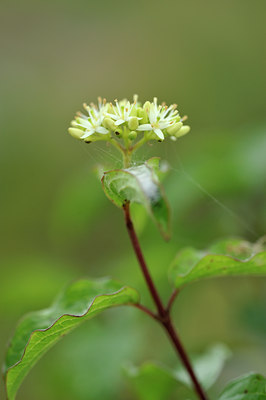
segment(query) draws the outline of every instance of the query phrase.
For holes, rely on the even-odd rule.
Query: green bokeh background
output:
[[[95,277],[110,275],[139,289],[146,304],[150,302],[124,227],[122,214],[104,196],[98,179],[92,171],[96,164],[118,165],[118,155],[97,144],[88,146],[66,135],[69,122],[84,101],[95,101],[99,94],[109,99],[130,97],[137,92],[143,101],[154,96],[168,103],[177,102],[182,115],[189,114],[190,134],[176,142],[147,146],[137,161],[156,154],[169,160],[171,172],[165,183],[173,214],[173,239],[168,243],[164,243],[153,225],[140,210],[136,210],[136,223],[147,260],[164,299],[168,296],[167,268],[176,251],[186,245],[205,247],[214,240],[228,236],[241,236],[254,241],[266,231],[266,143],[265,90],[266,84],[265,23],[266,3],[262,0],[206,1],[88,1],[82,0],[2,1],[0,18],[1,68],[1,90],[0,107],[1,127],[0,162],[1,166],[0,249],[1,274],[0,281],[0,360],[4,358],[6,344],[18,320],[24,313],[48,306],[58,290],[71,280],[86,276]],[[59,400],[134,399],[121,365],[131,362],[137,365],[146,360],[159,360],[174,368],[178,362],[162,331],[137,310],[123,308],[110,311],[85,325],[64,339],[39,362],[26,379],[18,395],[18,400]],[[233,355],[213,392],[217,392],[228,379],[252,370],[266,374],[266,279],[241,278],[216,280],[195,284],[182,292],[174,309],[176,322],[187,349],[191,352],[201,351],[210,344],[221,340],[232,349]],[[5,393],[1,383],[0,398]]]

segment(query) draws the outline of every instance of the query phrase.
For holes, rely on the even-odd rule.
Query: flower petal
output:
[[[92,128],[92,124],[87,120],[80,118],[76,121],[77,123],[77,125],[90,129]]]
[[[115,123],[116,126],[123,124],[125,121],[122,119],[118,119]]]
[[[96,128],[96,132],[102,134],[108,134],[109,132],[107,129],[101,126],[100,126]]]
[[[156,128],[157,129],[154,129],[155,134],[162,140],[164,140],[164,136],[162,131],[160,129]]]
[[[106,113],[106,115],[113,119],[118,120],[120,117],[117,115],[109,113]]]
[[[135,130],[144,131],[149,131],[153,129],[151,125],[152,124],[141,124],[143,125],[139,125],[139,127]]]
[[[159,127],[160,129],[164,129],[174,124],[173,123],[172,121],[159,121]]]
[[[81,139],[84,139],[90,136],[94,133],[95,133],[95,130],[91,130],[86,132],[85,133],[82,137],[81,135]]]

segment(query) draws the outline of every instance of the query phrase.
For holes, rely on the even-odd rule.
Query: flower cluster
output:
[[[163,141],[167,136],[174,140],[189,132],[190,127],[183,125],[185,117],[181,118],[177,110],[177,106],[174,104],[168,107],[165,103],[157,105],[157,98],[153,98],[153,102],[146,101],[142,106],[138,101],[138,96],[134,95],[132,104],[127,99],[120,101],[115,100],[114,104],[106,102],[106,99],[98,98],[98,105],[91,103],[90,105],[84,104],[84,108],[87,114],[79,113],[72,122],[68,132],[74,137],[89,142],[103,140],[107,141],[123,139],[125,148],[129,148],[137,138],[141,135],[141,141],[144,142],[151,140]]]

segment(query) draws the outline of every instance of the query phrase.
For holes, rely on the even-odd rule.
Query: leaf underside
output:
[[[173,399],[177,398],[182,399],[193,399],[198,397],[195,394],[193,385],[187,372],[181,364],[178,368],[173,369],[154,362],[147,362],[139,367],[129,365],[125,367],[125,371],[135,392],[140,400],[158,400]],[[205,389],[209,389],[215,383],[221,372],[227,359],[231,354],[230,350],[224,344],[218,343],[208,348],[203,354],[191,358],[192,362],[193,368],[201,384]]]
[[[198,281],[207,278],[229,276],[261,276],[266,275],[266,256],[265,245],[262,239],[255,243],[250,243],[246,241],[238,239],[232,239],[219,242],[214,245],[206,251],[199,251],[189,247],[178,252],[170,268],[170,278],[174,283],[176,288],[178,288],[192,282]]]
[[[218,378],[226,362],[231,355],[231,351],[229,350],[227,346],[221,343],[218,343],[211,346],[203,353],[199,355],[192,357],[191,358],[192,363],[195,373],[204,389],[208,390],[212,387]],[[186,370],[182,365],[175,371],[175,375],[178,380],[189,386],[193,389],[193,385],[189,376]]]
[[[155,157],[145,162],[145,164],[121,170],[112,170],[104,173],[102,180],[103,189],[106,195],[114,204],[120,208],[127,202],[138,203],[144,206],[153,219],[162,235],[165,239],[169,239],[170,235],[170,216],[168,203],[161,185],[160,181],[165,173],[164,168],[160,163],[160,159]]]
[[[8,400],[13,400],[22,381],[29,371],[40,357],[64,335],[71,331],[82,323],[108,308],[121,305],[134,304],[139,302],[139,295],[134,289],[130,288],[108,278],[97,280],[80,280],[67,287],[58,297],[51,307],[47,309],[30,313],[24,317],[17,327],[8,349],[4,367],[4,375]]]
[[[173,398],[188,399],[194,399],[195,397],[193,391],[182,382],[178,380],[173,371],[165,366],[156,363],[146,362],[141,367],[127,366],[125,370],[131,385],[139,400],[160,400],[173,399],[172,395],[178,393],[178,397]]]

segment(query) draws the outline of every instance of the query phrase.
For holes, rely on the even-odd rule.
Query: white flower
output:
[[[76,120],[77,125],[83,127],[81,128],[85,128],[85,132],[81,138],[82,139],[84,139],[90,136],[95,133],[104,134],[108,134],[109,132],[107,129],[102,126],[102,123],[106,113],[106,108],[105,99],[102,103],[102,98],[98,98],[98,108],[93,104],[90,106],[84,104],[84,108],[85,108],[89,115],[89,117],[83,114],[79,114],[79,116]]]
[[[152,131],[162,140],[164,139],[164,135],[162,131],[170,126],[176,122],[179,117],[176,109],[176,105],[171,105],[170,107],[164,106],[157,106],[157,98],[154,98],[153,103],[148,107],[147,112],[150,123],[146,124],[139,125],[137,130],[142,131]]]
[[[135,117],[131,116],[130,116],[132,109],[136,104],[136,100],[131,105],[129,101],[123,101],[119,102],[115,100],[116,107],[114,107],[111,103],[110,106],[111,106],[114,113],[107,113],[108,116],[115,120],[115,125],[118,126],[126,122],[128,122],[133,118]],[[142,118],[137,118],[140,119]]]

